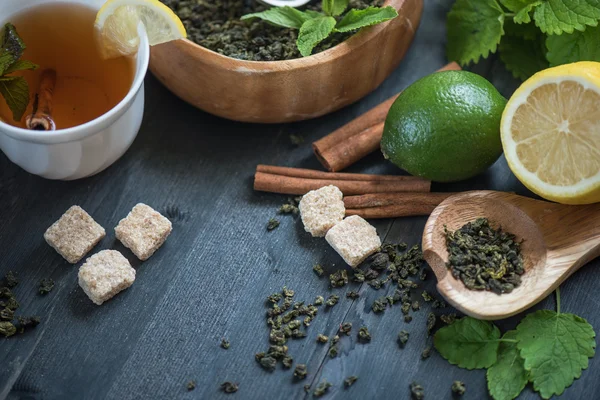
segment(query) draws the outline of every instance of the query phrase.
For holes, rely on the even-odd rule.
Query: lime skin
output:
[[[478,75],[467,71],[446,71],[433,74],[420,79],[406,89],[392,105],[386,119],[381,145],[384,156],[396,165],[413,175],[439,182],[449,182],[463,180],[474,176],[484,171],[497,160],[502,153],[500,130],[501,117],[507,101],[490,82]]]

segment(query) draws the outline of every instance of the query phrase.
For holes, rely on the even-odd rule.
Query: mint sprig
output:
[[[600,27],[600,0],[456,0],[447,17],[447,31],[448,39],[447,52],[448,58],[464,66],[472,62],[478,62],[480,58],[485,58],[499,50],[500,58],[515,77],[525,80],[534,73],[547,67],[579,61],[600,61]],[[519,25],[522,29],[514,29]]]
[[[26,47],[13,25],[7,22],[3,29],[0,41],[0,94],[5,100],[13,115],[14,121],[20,121],[27,108],[29,101],[29,88],[26,80],[20,76],[8,76],[12,73],[23,70],[33,70],[39,67],[36,64],[20,59]]]
[[[336,32],[340,33],[354,31],[390,20],[399,15],[393,6],[382,7],[369,7],[363,10],[351,9],[342,17],[348,6],[350,0],[323,0],[322,5],[323,12],[309,11],[301,11],[288,6],[271,8],[262,12],[248,14],[241,17],[242,20],[258,18],[277,26],[299,30],[297,41],[297,46],[302,56],[309,56],[318,44]]]
[[[441,329],[435,334],[434,343],[439,353],[451,363],[467,369],[480,368],[488,368],[486,375],[490,394],[494,400],[511,400],[517,397],[529,381],[533,383],[533,387],[544,400],[563,393],[588,366],[589,359],[595,355],[596,342],[593,327],[584,319],[573,314],[560,313],[560,291],[556,289],[557,311],[542,310],[529,314],[522,320],[514,331],[510,331],[500,338],[500,332],[494,324],[469,317],[465,317]]]

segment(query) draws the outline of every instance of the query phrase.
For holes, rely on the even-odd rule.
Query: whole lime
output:
[[[381,147],[384,156],[396,165],[413,175],[440,182],[456,181],[466,179],[481,173],[497,160],[503,151],[500,136],[500,125],[501,117],[507,101],[490,82],[478,75],[467,71],[444,71],[427,76],[417,81],[405,90],[393,104],[386,118]]]

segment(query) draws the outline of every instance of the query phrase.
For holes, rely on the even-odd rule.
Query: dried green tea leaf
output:
[[[404,330],[403,330],[399,332],[398,337],[398,342],[401,348],[404,348],[409,339],[410,333]]]
[[[412,382],[410,385],[411,397],[414,400],[423,400],[425,397],[425,395],[423,387],[416,382]]]
[[[297,364],[294,371],[293,375],[297,380],[305,379],[307,375],[307,366],[304,364]]]
[[[333,385],[325,380],[322,380],[317,386],[313,394],[314,397],[320,397],[324,395],[328,392],[330,387]]]
[[[466,392],[466,388],[465,384],[461,381],[454,381],[451,387],[451,391],[458,396],[462,396]],[[497,400],[499,399],[494,399]]]
[[[39,284],[38,292],[42,295],[45,295],[51,292],[54,287],[55,283],[52,279],[42,279]]]
[[[4,335],[2,336],[7,337],[14,335],[17,331],[16,327],[10,322],[8,321],[0,321],[0,335]]]
[[[277,219],[272,218],[268,221],[267,226],[267,231],[271,231],[279,227],[280,223]]]
[[[19,282],[17,278],[15,273],[12,271],[8,271],[5,276],[4,279],[6,287],[11,288],[17,286]]]
[[[360,342],[370,342],[371,340],[371,335],[367,327],[366,326],[362,326],[359,330],[358,334],[358,338]]]
[[[584,319],[573,314],[563,314],[548,310],[540,310],[526,316],[517,327],[516,338],[518,342],[517,346],[524,361],[524,367],[529,373],[529,378],[533,383],[534,389],[539,392],[543,398],[547,399],[554,395],[561,395],[565,388],[571,385],[575,379],[581,377],[581,370],[588,368],[588,359],[594,356],[596,344],[594,328]]]
[[[517,337],[517,332],[513,330],[505,333],[502,339],[514,340],[514,342],[501,342],[498,349],[498,355],[496,363],[487,369],[487,386],[490,393],[494,400],[511,400],[515,398],[522,392],[528,381],[528,374],[524,367],[524,361],[520,356],[516,341]]]
[[[452,364],[468,369],[487,368],[491,366],[496,362],[500,336],[500,331],[496,326],[488,321],[481,321],[467,316],[456,321],[452,324],[442,328],[437,331],[434,337],[434,341],[435,347],[440,354]]]
[[[187,383],[186,387],[188,391],[193,391],[196,387],[196,382],[192,380]]]
[[[227,339],[223,338],[220,345],[223,349],[229,349],[230,347],[230,343]]]
[[[228,381],[221,384],[221,390],[226,393],[229,394],[231,394],[237,392],[239,388],[238,384],[231,382]]]

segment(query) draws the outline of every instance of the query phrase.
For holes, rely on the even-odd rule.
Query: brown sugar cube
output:
[[[105,229],[97,223],[94,220],[88,213],[78,206],[71,206],[61,217],[61,218],[48,228],[44,234],[44,238],[48,244],[54,248],[58,253],[70,263],[74,264],[80,261],[105,235]]]
[[[115,295],[131,286],[135,279],[136,271],[131,266],[129,262],[120,252],[113,250],[103,250],[89,257],[80,268],[78,275],[79,284],[86,294],[95,304],[99,305],[115,296]]]
[[[346,263],[353,267],[357,266],[369,256],[377,251],[381,245],[381,241],[377,233],[375,228],[359,216],[351,216],[346,218],[328,231],[325,237],[327,241],[336,251],[343,258]]]
[[[329,229],[339,222],[343,220],[345,213],[345,209],[342,192],[336,186],[330,185],[309,192],[303,196],[299,204],[299,208],[302,221],[306,231],[310,233],[314,237],[324,237]]]
[[[170,221],[159,213],[147,205],[139,202],[132,210],[127,217],[121,220],[115,230],[116,238],[120,241],[136,255],[141,260],[147,260],[166,240],[172,230],[172,225]]]

